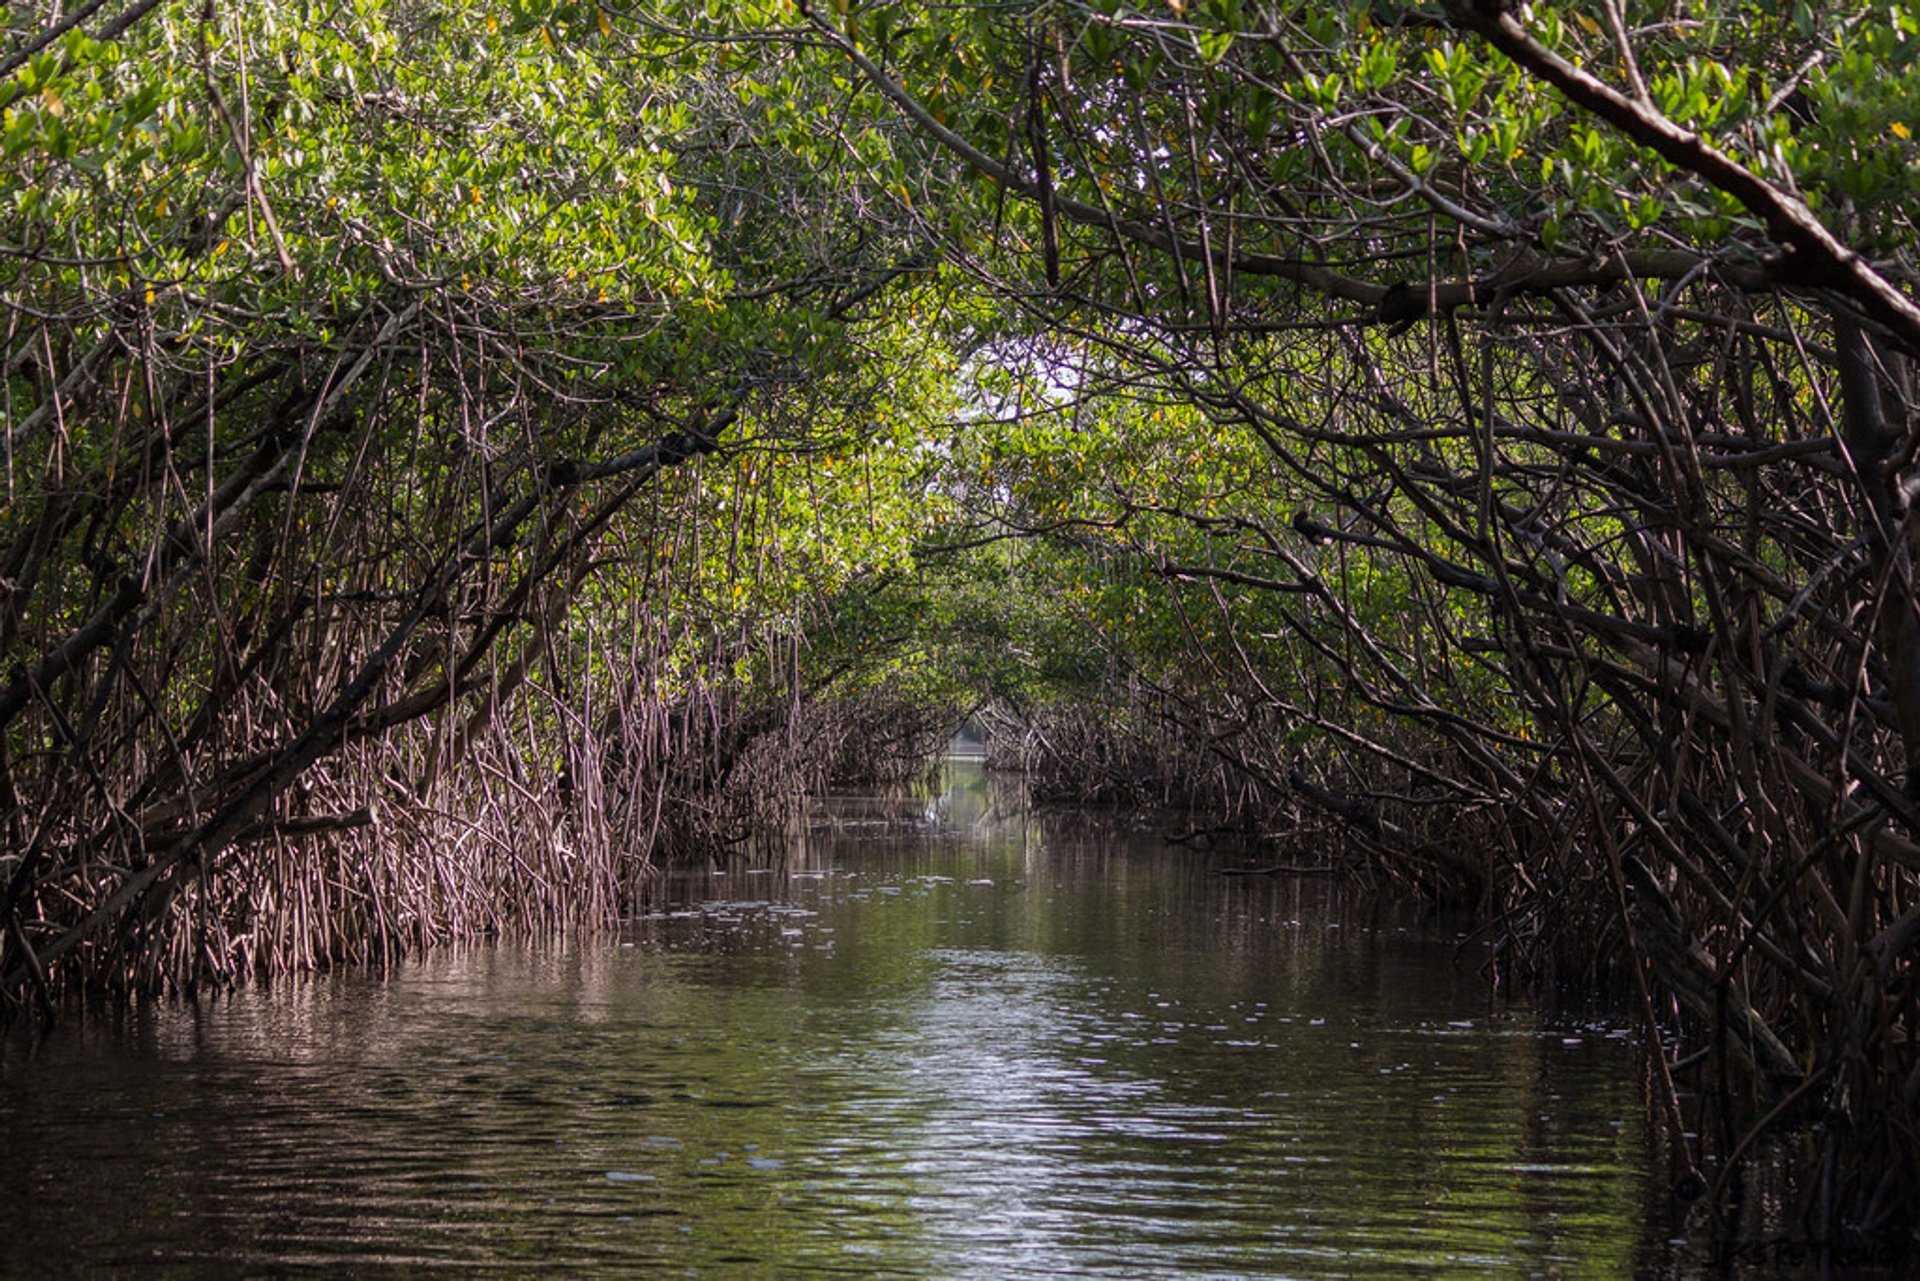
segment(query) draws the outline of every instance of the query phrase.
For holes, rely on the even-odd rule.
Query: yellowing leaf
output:
[[[1904,122],[1896,121],[1890,125],[1891,131],[1902,140],[1909,140],[1912,136],[1911,129]]]
[[[1598,23],[1590,16],[1584,13],[1576,13],[1574,16],[1577,23],[1591,35],[1601,35],[1601,29]]]

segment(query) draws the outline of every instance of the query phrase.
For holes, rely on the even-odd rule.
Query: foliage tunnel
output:
[[[0,516],[0,989],[13,1011],[74,985],[169,989],[397,952],[452,933],[605,923],[631,907],[659,862],[749,850],[809,786],[905,771],[965,712],[1050,795],[1190,806],[1285,853],[1476,910],[1501,979],[1622,984],[1642,1021],[1677,1184],[1732,1216],[1753,1159],[1789,1165],[1814,1232],[1908,1248],[1920,1189],[1920,650],[1915,191],[1920,11],[1907,4],[1586,3],[1035,0],[1021,5],[209,2],[12,10],[0,42],[0,301],[5,301],[5,514]]]

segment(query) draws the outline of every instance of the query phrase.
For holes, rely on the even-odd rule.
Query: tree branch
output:
[[[1512,61],[1639,144],[1736,199],[1761,220],[1784,254],[1776,269],[1786,283],[1823,288],[1844,296],[1867,318],[1891,334],[1909,352],[1920,356],[1920,306],[1828,230],[1804,201],[1761,177],[1696,133],[1681,127],[1646,103],[1634,99],[1572,64],[1534,38],[1511,12],[1492,0],[1448,0],[1450,13],[1461,26],[1476,32]]]

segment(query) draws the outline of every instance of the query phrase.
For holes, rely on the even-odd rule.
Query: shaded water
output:
[[[1343,901],[1318,882],[1219,876],[1192,852],[988,815],[978,767],[954,765],[945,794],[909,812],[923,833],[903,833],[885,804],[841,809],[842,831],[815,834],[785,872],[686,881],[672,906],[614,939],[441,951],[385,977],[352,973],[183,1006],[77,1016],[37,1047],[14,1037],[0,1060],[0,1273],[173,1271],[215,1274],[446,1269],[765,1276],[1354,1275],[1621,1275],[1676,1266],[1651,1205],[1635,1060],[1622,1032],[1544,1024],[1524,1010],[1494,1005],[1449,935]]]

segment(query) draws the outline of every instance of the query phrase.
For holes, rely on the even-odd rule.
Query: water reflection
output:
[[[18,1275],[169,1267],[184,1273],[546,1268],[620,1274],[664,1265],[701,1275],[1142,1276],[1605,1274],[1678,1266],[1647,1221],[1644,1141],[1630,1051],[1610,1028],[1542,1028],[1524,1011],[1490,1007],[1484,985],[1454,964],[1452,937],[1336,897],[1322,883],[1214,876],[1202,861],[1130,831],[1063,830],[1023,814],[972,768],[931,799],[865,799],[822,811],[784,870],[687,881],[621,938],[547,947],[447,949],[389,976],[330,977],[202,1004],[77,1017],[39,1049],[10,1041],[0,1065],[0,1190],[15,1210],[0,1269]]]

